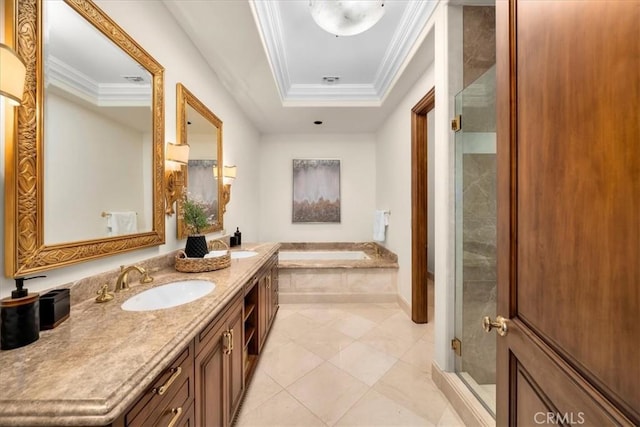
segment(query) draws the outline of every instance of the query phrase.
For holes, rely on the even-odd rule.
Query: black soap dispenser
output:
[[[16,288],[12,293],[11,296],[0,300],[0,349],[7,350],[18,348],[29,344],[39,339],[40,322],[39,313],[39,297],[38,293],[29,293],[28,289],[24,289],[24,280],[46,276],[36,276],[29,278],[15,278]]]
[[[236,245],[239,246],[241,245],[241,232],[239,231],[239,227],[237,227],[237,229],[235,233],[234,232],[234,236],[236,239]]]

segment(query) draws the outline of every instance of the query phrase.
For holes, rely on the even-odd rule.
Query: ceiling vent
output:
[[[144,78],[141,76],[132,75],[130,76],[122,76],[124,79],[132,83],[144,83]]]
[[[322,78],[323,85],[324,84],[329,85],[336,84],[338,83],[340,78],[337,76],[326,76]]]

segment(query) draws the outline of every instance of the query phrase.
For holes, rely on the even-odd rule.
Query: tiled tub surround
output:
[[[341,242],[337,243],[322,242],[320,243],[281,243],[280,252],[285,254],[290,251],[300,252],[335,251],[340,258],[340,252],[362,251],[367,255],[368,259],[349,260],[345,259],[320,259],[288,260],[279,259],[279,297],[281,303],[297,303],[368,302],[395,302],[397,298],[397,256],[384,247],[372,242],[354,243]]]
[[[39,341],[22,348],[0,352],[0,425],[104,425],[112,422],[137,399],[162,370],[166,368],[204,326],[208,324],[278,249],[279,244],[266,243],[262,244],[243,244],[242,249],[255,250],[259,254],[253,257],[232,260],[230,268],[207,273],[182,273],[175,271],[172,265],[173,255],[158,257],[140,264],[151,271],[155,281],[146,285],[139,284],[136,273],[130,275],[131,290],[117,293],[112,301],[100,304],[94,302],[95,292],[104,283],[114,284],[118,271],[113,271],[74,283],[71,287],[72,301],[70,318],[55,329],[41,332]],[[141,312],[126,312],[119,307],[128,298],[147,289],[178,280],[186,279],[212,280],[217,286],[214,291],[196,301],[169,309]]]

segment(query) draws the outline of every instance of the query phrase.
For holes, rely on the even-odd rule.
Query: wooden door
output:
[[[205,339],[207,343],[196,356],[195,396],[196,404],[196,416],[195,421],[197,426],[230,426],[240,403],[245,388],[243,357],[243,325],[244,321],[243,310],[243,300],[239,298],[232,306],[207,334]]]
[[[498,313],[508,318],[508,334],[498,338],[497,425],[640,425],[640,357],[638,353],[640,290],[640,2],[636,0],[541,1],[497,1],[498,194]]]
[[[226,420],[225,365],[225,361],[228,344],[222,335],[226,330],[226,323],[219,321],[209,333],[212,337],[197,355],[195,361],[195,426],[225,426]]]
[[[258,291],[259,301],[258,310],[259,320],[258,318],[259,346],[261,351],[265,342],[268,329],[270,303],[269,290],[267,287],[268,283],[268,272],[262,271],[258,283]]]
[[[243,333],[244,319],[242,302],[240,302],[233,308],[228,321],[228,330],[231,331],[232,347],[231,351],[227,358],[228,365],[226,371],[228,378],[229,413],[228,416],[229,424],[233,420],[239,407],[245,389],[243,351],[244,343]]]
[[[428,266],[428,237],[429,221],[428,210],[429,206],[428,199],[428,180],[429,176],[428,161],[428,113],[435,108],[435,88],[433,88],[411,109],[411,180],[412,208],[411,231],[412,235],[411,252],[412,295],[411,302],[412,320],[416,323],[427,323],[429,319],[428,282],[429,275]]]
[[[277,259],[273,265],[272,265],[270,274],[271,274],[271,298],[270,321],[270,328],[274,320],[279,307],[279,273]]]

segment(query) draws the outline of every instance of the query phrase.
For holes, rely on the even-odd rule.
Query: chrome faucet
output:
[[[153,281],[153,279],[145,269],[139,266],[134,265],[125,268],[122,264],[121,270],[116,281],[115,292],[126,290],[130,288],[128,282],[128,275],[130,271],[135,270],[139,272],[142,276],[139,283],[144,284],[149,283]]]

